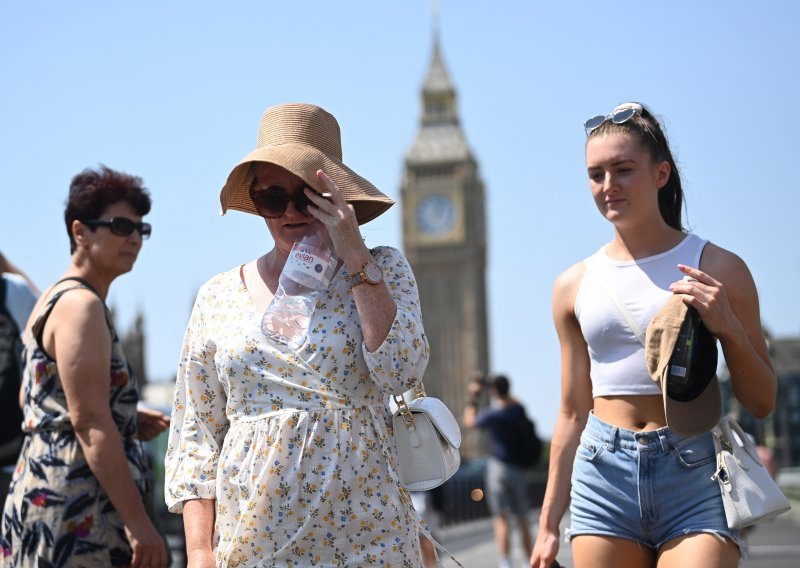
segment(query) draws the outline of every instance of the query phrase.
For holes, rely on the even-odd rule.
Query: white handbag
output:
[[[397,452],[399,482],[406,488],[413,491],[429,490],[442,484],[456,472],[460,465],[460,454],[461,432],[455,417],[440,399],[427,396],[421,382],[415,390],[417,397],[409,401],[399,394],[393,396],[396,407],[393,411],[393,424],[395,445]]]
[[[712,479],[716,479],[719,483],[728,526],[732,529],[739,529],[790,510],[790,504],[760,460],[753,442],[735,421],[725,416],[712,431],[717,457],[717,469]]]

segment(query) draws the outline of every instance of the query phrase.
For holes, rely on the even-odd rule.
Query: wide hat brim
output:
[[[711,430],[718,422],[721,416],[722,407],[719,383],[716,374],[711,377],[703,390],[691,401],[678,401],[668,395],[667,381],[669,373],[669,363],[678,340],[681,327],[688,314],[688,308],[678,295],[673,295],[656,315],[651,320],[646,331],[645,352],[648,369],[652,379],[658,383],[661,388],[667,425],[679,435],[688,436],[697,435]]]
[[[230,174],[220,193],[220,201],[223,214],[232,209],[258,215],[249,193],[253,178],[253,165],[258,162],[270,163],[283,168],[302,179],[306,184],[318,192],[323,193],[328,191],[316,175],[317,170],[323,170],[340,189],[346,201],[353,206],[358,223],[363,224],[375,219],[395,203],[372,184],[344,164],[336,153],[341,153],[338,125],[332,115],[315,105],[289,104],[268,108],[261,123],[258,147],[246,155]]]

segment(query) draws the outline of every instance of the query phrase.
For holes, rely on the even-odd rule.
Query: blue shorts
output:
[[[568,540],[580,535],[601,535],[628,539],[655,549],[680,536],[695,533],[709,533],[730,539],[743,549],[739,531],[728,529],[718,482],[711,478],[717,468],[712,435],[708,433],[689,437],[679,436],[668,428],[639,432],[618,428],[602,421],[591,412],[577,450],[573,468],[570,511],[572,524],[566,534]]]

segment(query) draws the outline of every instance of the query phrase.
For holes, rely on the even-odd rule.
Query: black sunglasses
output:
[[[131,235],[134,230],[138,231],[142,239],[146,239],[150,237],[152,229],[151,224],[142,222],[137,223],[125,217],[115,217],[109,220],[82,220],[81,222],[89,227],[94,231],[97,227],[101,226],[108,227],[112,234],[125,237]]]
[[[300,214],[305,216],[309,215],[308,209],[309,205],[313,205],[311,201],[306,195],[304,190],[309,189],[318,195],[320,194],[307,186],[292,194],[286,189],[280,186],[274,185],[262,190],[250,190],[250,196],[259,215],[265,218],[278,218],[284,214],[290,201],[293,203],[294,207]]]

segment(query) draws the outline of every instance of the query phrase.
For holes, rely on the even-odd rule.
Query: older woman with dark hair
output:
[[[22,393],[25,440],[15,471],[2,519],[2,544],[4,560],[14,566],[107,566],[162,567],[167,559],[165,544],[146,512],[144,503],[146,463],[140,439],[150,439],[168,427],[168,419],[159,412],[137,411],[139,391],[104,302],[113,279],[131,270],[145,238],[149,237],[152,227],[141,218],[150,211],[151,200],[140,179],[103,167],[96,171],[88,169],[73,178],[64,216],[73,256],[63,277],[41,295],[25,330],[25,368]]]

